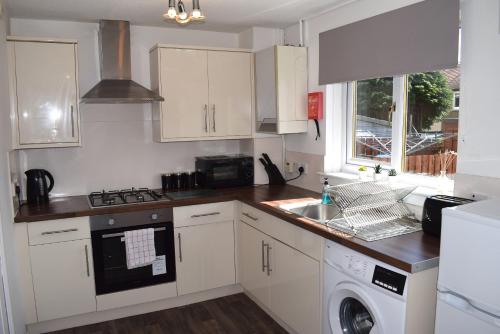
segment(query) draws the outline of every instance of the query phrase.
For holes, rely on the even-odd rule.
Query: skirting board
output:
[[[228,286],[210,290],[147,303],[120,308],[91,313],[60,319],[53,320],[27,325],[27,333],[32,334],[44,333],[58,330],[82,326],[126,317],[148,313],[186,305],[235,294],[243,292],[242,287],[238,284]]]

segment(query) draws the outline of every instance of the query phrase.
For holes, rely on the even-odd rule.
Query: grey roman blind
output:
[[[320,33],[319,38],[319,85],[357,80],[436,70],[455,67],[458,63],[459,21],[459,0],[428,0],[418,3],[331,30]]]

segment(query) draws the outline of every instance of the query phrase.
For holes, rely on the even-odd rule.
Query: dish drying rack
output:
[[[391,183],[375,182],[359,182],[334,186],[330,186],[326,189],[332,201],[339,207],[340,211],[339,216],[342,215],[341,219],[336,218],[329,221],[327,225],[346,233],[367,241],[372,241],[404,234],[410,233],[421,230],[421,223],[414,216],[407,206],[403,203],[403,199],[416,189],[416,186],[400,185],[396,185]]]

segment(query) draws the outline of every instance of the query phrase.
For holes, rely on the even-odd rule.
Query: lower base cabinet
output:
[[[90,239],[84,239],[30,246],[30,251],[35,299],[38,321],[44,321],[92,312],[96,312],[96,297],[93,271],[92,252]]]
[[[266,247],[271,242],[271,238],[254,228],[242,222],[239,222],[239,232],[238,237],[240,282],[242,286],[265,306],[271,309],[270,298],[270,275],[267,271],[266,265],[267,261],[267,257]]]
[[[320,265],[318,261],[279,241],[240,221],[238,242],[239,248],[240,282],[242,286],[272,312],[295,331],[302,334],[320,333],[320,314],[321,310],[320,297]]]
[[[227,221],[191,226],[174,228],[174,234],[176,246],[176,262],[177,284],[178,294],[182,295],[211,289],[228,285],[235,284],[234,232],[233,221]]]

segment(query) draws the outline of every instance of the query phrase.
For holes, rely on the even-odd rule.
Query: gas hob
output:
[[[146,188],[129,188],[131,189],[116,190],[96,192],[92,192],[88,197],[90,205],[93,208],[116,206],[137,204],[149,202],[167,201],[171,200],[160,192]]]

